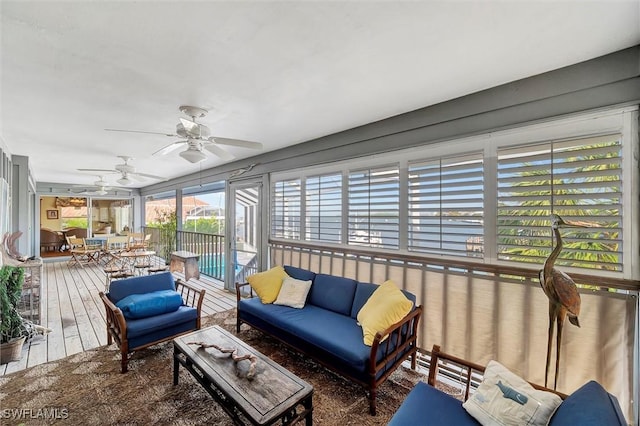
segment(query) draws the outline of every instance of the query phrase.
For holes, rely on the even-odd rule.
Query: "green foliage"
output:
[[[23,319],[19,314],[17,310],[17,306],[20,299],[24,280],[24,268],[9,266],[4,265],[0,270],[0,312],[1,316],[0,325],[0,343],[5,343],[22,335],[22,329]]]
[[[171,252],[175,251],[176,246],[177,226],[177,215],[175,211],[169,211],[156,208],[157,221],[147,224],[151,227],[155,227],[160,229],[160,235],[159,250],[166,262],[170,257]]]
[[[189,220],[184,223],[183,228],[184,231],[203,233],[209,234],[220,235],[224,233],[224,222],[215,216],[211,218],[199,218],[195,220]]]
[[[63,218],[63,222],[62,225],[64,229],[69,228],[85,228],[85,230],[88,226],[87,218],[83,218]]]

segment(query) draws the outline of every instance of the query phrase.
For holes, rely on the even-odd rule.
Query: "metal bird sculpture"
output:
[[[556,388],[559,369],[560,351],[563,327],[566,316],[574,326],[580,327],[578,318],[580,311],[581,299],[574,281],[568,275],[553,266],[563,247],[563,243],[560,228],[567,227],[588,227],[594,225],[586,222],[566,221],[556,214],[551,214],[551,227],[556,239],[556,245],[544,263],[543,269],[539,271],[539,279],[543,290],[549,301],[549,323],[545,378],[545,388],[547,384],[547,380],[549,372],[552,341],[554,332],[554,323],[557,324],[555,376],[554,381],[554,391]]]

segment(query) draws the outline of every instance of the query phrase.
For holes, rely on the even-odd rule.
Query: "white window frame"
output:
[[[594,270],[598,276],[628,279],[640,279],[640,189],[638,121],[638,106],[606,109],[537,122],[503,130],[428,144],[418,147],[334,162],[330,164],[272,173],[270,177],[270,188],[275,181],[300,178],[303,183],[306,178],[322,174],[343,172],[343,213],[349,204],[346,196],[349,171],[398,163],[400,172],[400,246],[398,250],[380,249],[376,252],[390,251],[396,254],[418,255],[415,251],[407,252],[407,204],[408,200],[407,183],[407,167],[410,160],[460,155],[471,152],[477,152],[479,148],[484,152],[485,181],[484,230],[484,258],[468,257],[468,261],[499,265],[507,263],[497,260],[497,240],[496,211],[497,153],[499,149],[548,141],[591,137],[620,133],[622,145],[622,179],[624,186],[622,197],[622,227],[625,234],[622,251],[624,255],[622,272]],[[342,242],[338,244],[320,243],[326,245],[348,248],[344,231]],[[301,218],[300,242],[306,234],[304,218]],[[343,230],[346,230],[347,214],[343,214]],[[584,273],[585,269],[573,269]],[[443,261],[449,257],[442,255]],[[569,271],[573,268],[563,268]]]

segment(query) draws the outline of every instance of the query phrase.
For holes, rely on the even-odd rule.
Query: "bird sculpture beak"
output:
[[[596,222],[580,221],[575,221],[561,220],[558,224],[559,227],[577,227],[586,228],[597,227],[601,227],[601,225]]]

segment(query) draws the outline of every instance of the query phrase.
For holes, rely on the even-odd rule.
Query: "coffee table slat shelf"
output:
[[[292,424],[304,418],[306,425],[312,425],[312,401],[313,387],[309,384],[259,352],[219,326],[213,326],[174,339],[174,386],[178,383],[180,364],[186,369],[222,407],[237,424],[244,424],[243,418],[253,425]],[[238,348],[238,354],[253,354],[257,357],[256,374],[252,381],[246,378],[250,363],[247,359],[235,365],[229,354],[223,354],[214,348],[204,349],[197,345],[189,345],[190,341],[217,345],[223,348]]]

